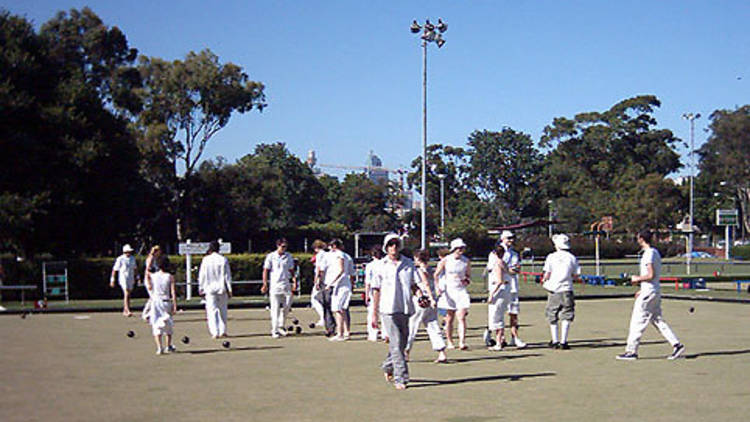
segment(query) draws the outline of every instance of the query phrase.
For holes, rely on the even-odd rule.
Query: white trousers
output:
[[[377,341],[378,334],[380,333],[380,329],[372,327],[372,323],[375,318],[375,312],[374,305],[371,299],[367,307],[367,331],[368,335],[367,339],[370,341]]]
[[[324,320],[324,311],[323,304],[320,302],[319,297],[320,290],[318,290],[314,284],[311,293],[311,306],[316,312],[319,316],[318,322]]]
[[[507,312],[512,301],[511,293],[507,287],[503,287],[494,295],[488,306],[488,328],[493,331],[501,329],[504,329],[504,317],[506,312]]]
[[[292,299],[291,291],[280,293],[273,293],[269,294],[271,321],[271,334],[277,333],[281,327],[282,330],[285,327],[286,319],[291,307]]]
[[[417,305],[415,307],[415,313],[409,317],[409,332],[406,345],[406,351],[411,350],[413,344],[419,329],[420,325],[424,325],[428,334],[433,350],[440,351],[446,349],[446,344],[442,334],[442,330],[438,322],[437,311],[435,308],[422,308]]]
[[[214,294],[206,293],[205,298],[205,303],[208,327],[210,334],[215,337],[225,335],[227,332],[227,318],[228,296],[226,293],[220,294]]]
[[[627,352],[637,353],[641,338],[645,330],[650,323],[654,325],[665,339],[673,346],[679,343],[678,339],[662,316],[661,303],[661,299],[660,294],[653,292],[646,294],[641,294],[636,298],[632,312],[626,349]]]

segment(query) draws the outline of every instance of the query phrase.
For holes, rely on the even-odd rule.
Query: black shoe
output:
[[[552,349],[558,349],[560,348],[560,344],[556,342],[551,341],[548,343],[548,347]]]
[[[561,343],[559,347],[563,350],[570,350],[571,347],[570,346],[568,343]]]
[[[630,352],[626,352],[624,353],[616,356],[617,361],[618,360],[625,360],[629,361],[636,360],[638,359],[638,355],[635,353]]]
[[[678,358],[682,355],[685,350],[685,346],[680,343],[678,343],[678,344],[674,346],[673,351],[668,358],[669,360],[673,360]]]

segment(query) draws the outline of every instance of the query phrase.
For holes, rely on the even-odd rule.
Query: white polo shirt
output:
[[[413,303],[411,299],[412,293],[412,286],[417,285],[420,279],[416,268],[412,260],[400,254],[399,260],[394,262],[391,258],[387,256],[380,261],[379,274],[373,279],[372,288],[380,290],[380,297],[379,312],[383,314],[393,314],[402,313],[407,315],[411,315],[415,312]]]
[[[132,255],[128,256],[125,254],[121,254],[116,260],[113,267],[113,271],[118,271],[118,281],[121,286],[132,286],[135,279],[135,273],[137,269],[135,257]]]
[[[264,270],[269,270],[269,292],[273,294],[280,294],[287,293],[291,290],[290,281],[294,268],[294,261],[292,255],[288,252],[279,254],[277,250],[266,255],[263,267]]]
[[[550,273],[550,278],[543,284],[543,288],[551,292],[558,293],[573,290],[573,279],[574,275],[580,275],[580,267],[576,257],[566,250],[559,250],[548,255],[545,261],[543,273]]]
[[[342,285],[348,282],[347,265],[346,259],[342,250],[333,250],[326,253],[321,269],[325,274],[324,282],[325,286],[330,286],[336,283],[340,279],[336,277],[340,272],[339,265],[343,265],[343,272],[341,275],[342,280],[338,283]]]
[[[649,281],[644,281],[640,283],[640,288],[641,294],[647,294],[653,292],[660,294],[661,257],[659,251],[653,247],[649,247],[644,250],[640,260],[640,275],[644,277],[647,273],[647,265],[651,263],[653,270],[653,278]]]

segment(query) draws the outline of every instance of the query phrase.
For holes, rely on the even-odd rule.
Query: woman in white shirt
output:
[[[463,255],[466,245],[461,238],[455,238],[450,245],[451,253],[439,262],[434,276],[438,280],[444,273],[445,277],[445,289],[438,292],[439,297],[438,308],[446,310],[445,329],[448,349],[455,349],[452,337],[453,321],[458,319],[459,350],[467,350],[466,340],[466,319],[470,305],[470,297],[466,287],[470,284],[471,272],[470,260]]]
[[[150,273],[146,281],[147,288],[151,294],[151,305],[149,311],[149,320],[152,327],[152,332],[157,347],[156,354],[159,355],[166,353],[175,351],[172,341],[173,333],[173,321],[172,316],[176,311],[176,298],[174,277],[170,272],[170,266],[166,256],[160,255],[154,259],[156,265],[149,269]],[[162,336],[166,336],[166,348],[162,348]]]

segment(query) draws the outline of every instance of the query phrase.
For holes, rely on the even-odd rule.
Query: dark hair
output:
[[[428,263],[429,261],[430,255],[428,250],[424,249],[419,249],[414,256],[415,259],[418,259],[423,262]]]
[[[211,254],[209,253],[217,252],[220,250],[220,246],[218,241],[216,240],[210,241],[207,253]]]
[[[639,231],[637,235],[639,238],[643,239],[644,242],[650,245],[652,244],[653,234],[649,229],[644,229],[640,231]]]
[[[329,243],[329,245],[334,246],[339,249],[341,249],[343,245],[343,244],[342,240],[338,238],[333,238]]]
[[[276,245],[277,247],[283,244],[287,244],[288,246],[288,241],[284,238],[283,237],[276,240]]]
[[[380,246],[378,245],[373,245],[370,250],[370,254],[373,258],[378,259],[379,259],[383,258],[384,254]]]
[[[154,258],[148,271],[152,273],[157,272],[161,270],[168,273],[172,273],[172,267],[169,260],[167,255],[163,254]]]

